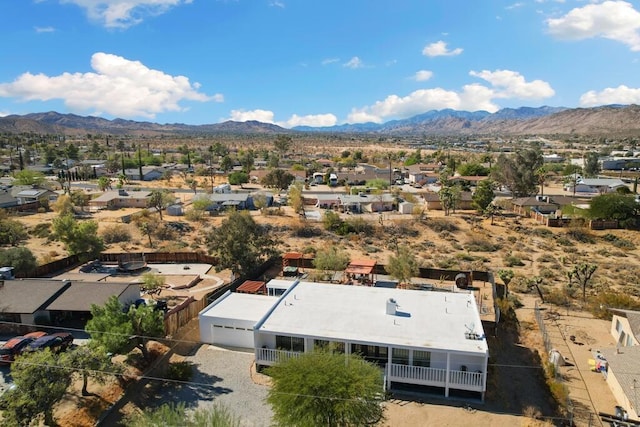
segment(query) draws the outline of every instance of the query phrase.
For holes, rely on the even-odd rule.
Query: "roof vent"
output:
[[[397,307],[397,303],[395,299],[390,297],[387,301],[386,306],[386,314],[389,315],[396,315]]]

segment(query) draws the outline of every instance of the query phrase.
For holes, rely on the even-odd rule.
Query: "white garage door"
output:
[[[217,345],[233,347],[250,348],[254,348],[254,337],[252,329],[248,329],[236,327],[236,328],[228,326],[212,325],[213,344]]]

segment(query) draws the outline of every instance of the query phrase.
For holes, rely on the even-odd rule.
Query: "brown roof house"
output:
[[[427,210],[442,210],[442,204],[439,197],[438,193],[432,192],[426,192],[421,195],[425,201],[425,205]],[[474,209],[472,205],[472,192],[461,192],[460,197],[456,206],[456,210],[469,210]]]

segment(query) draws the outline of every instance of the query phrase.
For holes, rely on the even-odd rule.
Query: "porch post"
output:
[[[445,388],[445,397],[449,397],[449,393],[450,373],[450,352],[447,352],[447,360],[446,369]]]
[[[482,382],[482,386],[483,390],[481,394],[481,399],[483,403],[485,398],[487,380],[488,368],[488,355],[486,355],[484,361],[483,377]]]
[[[390,345],[388,348],[388,358],[386,370],[387,370],[387,390],[390,390],[391,384],[391,377],[390,372],[391,374],[392,354],[393,349]]]

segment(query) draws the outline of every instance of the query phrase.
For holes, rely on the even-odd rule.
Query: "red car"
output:
[[[25,348],[29,344],[36,339],[47,334],[43,332],[34,332],[23,336],[17,336],[7,341],[0,349],[0,364],[6,364],[10,363],[14,361],[16,355],[20,354]]]

